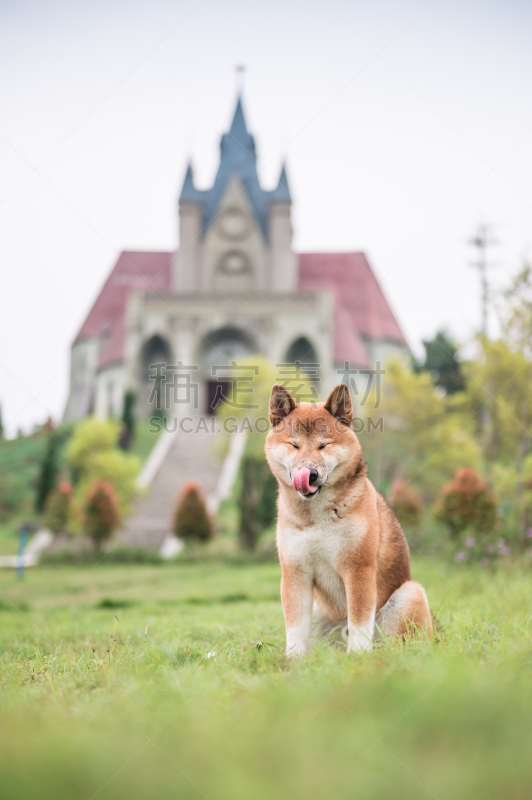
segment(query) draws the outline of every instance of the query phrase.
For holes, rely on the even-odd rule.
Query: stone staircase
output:
[[[144,493],[138,497],[132,516],[126,522],[125,528],[116,535],[115,544],[126,547],[139,547],[159,550],[164,555],[171,556],[179,552],[180,544],[171,533],[171,523],[177,497],[183,484],[191,479],[197,481],[202,488],[211,511],[215,512],[220,501],[229,494],[238,466],[244,443],[243,434],[232,434],[229,453],[225,460],[220,459],[220,433],[198,429],[195,433],[161,433],[166,440],[160,440],[154,449],[159,448],[160,452],[151,454],[156,457],[148,459],[145,470],[150,473]],[[141,475],[140,484],[145,483]]]

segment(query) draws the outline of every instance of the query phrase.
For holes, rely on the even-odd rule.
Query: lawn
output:
[[[406,798],[529,798],[532,793],[532,639],[530,625],[532,585],[528,563],[509,564],[495,573],[477,567],[416,560],[414,575],[424,583],[443,631],[435,641],[392,642],[360,657],[320,645],[306,659],[288,665],[283,654],[283,617],[278,595],[280,569],[274,564],[235,566],[207,562],[202,565],[41,567],[29,572],[21,583],[7,570],[0,574],[0,634],[3,654],[0,664],[0,782],[2,799],[56,800],[202,798],[221,800],[298,798]]]

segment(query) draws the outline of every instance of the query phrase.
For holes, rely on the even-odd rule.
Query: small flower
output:
[[[526,533],[526,537],[528,538],[532,538],[532,528],[528,528]]]
[[[473,536],[468,536],[465,540],[465,545],[468,547],[473,547],[475,543],[475,537]]]
[[[503,538],[499,538],[497,541],[497,545],[500,547],[504,547],[505,545],[505,539]]]
[[[493,544],[489,544],[486,546],[486,550],[489,554],[493,554],[495,550],[495,549]]]
[[[489,565],[489,559],[485,557],[481,559],[480,564],[483,567],[485,567]]]
[[[499,550],[499,555],[504,556],[509,555],[510,553],[510,548],[506,547],[501,547]]]
[[[460,562],[464,560],[465,554],[463,551],[458,551],[455,555],[454,559],[456,562]]]

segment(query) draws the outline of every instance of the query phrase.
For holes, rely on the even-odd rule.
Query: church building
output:
[[[315,378],[318,393],[322,398],[341,380],[346,368],[368,372],[394,355],[405,357],[409,350],[400,328],[363,252],[297,253],[292,248],[291,195],[284,166],[275,189],[264,190],[259,179],[254,138],[248,130],[240,97],[228,132],[221,137],[219,168],[211,189],[196,188],[192,168],[189,164],[179,199],[179,249],[174,252],[124,251],[119,257],[72,345],[70,387],[64,420],[77,420],[93,413],[101,417],[120,416],[125,390],[132,389],[137,397],[137,416],[148,419],[158,401],[154,392],[154,365],[180,365],[192,370],[192,380],[198,388],[198,411],[212,412],[214,400],[233,363],[259,354],[275,365],[298,364]]]

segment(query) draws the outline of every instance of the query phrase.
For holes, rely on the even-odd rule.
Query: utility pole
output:
[[[478,228],[477,232],[473,238],[468,242],[477,249],[477,260],[471,263],[474,268],[478,269],[481,282],[481,332],[483,336],[487,338],[488,334],[488,317],[489,289],[487,273],[488,268],[487,253],[487,248],[491,245],[495,243],[490,236],[489,226],[485,224],[481,224]]]

